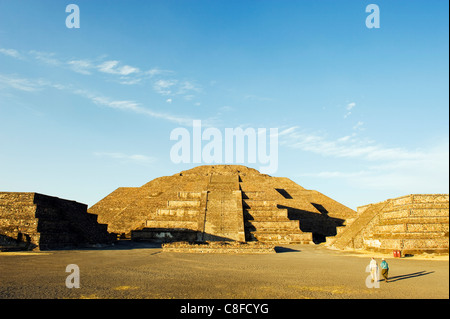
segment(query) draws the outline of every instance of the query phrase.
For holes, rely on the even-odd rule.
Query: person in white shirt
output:
[[[378,266],[377,262],[373,256],[369,265],[370,269],[371,279],[372,282],[376,282],[378,279],[378,275],[377,277],[378,271]]]

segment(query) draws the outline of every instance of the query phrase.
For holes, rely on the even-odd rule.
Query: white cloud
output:
[[[142,114],[153,118],[165,120],[179,124],[179,125],[192,126],[193,119],[187,117],[175,116],[171,114],[158,112],[154,111],[143,106],[138,102],[127,100],[117,100],[96,94],[94,94],[87,90],[75,88],[70,85],[65,85],[48,81],[41,79],[32,79],[20,78],[13,76],[8,76],[0,74],[0,87],[10,87],[22,91],[33,92],[49,88],[57,89],[62,91],[66,91],[72,94],[78,95],[88,99],[95,104],[108,107],[114,109],[133,112],[138,114]]]
[[[347,166],[359,168],[355,170],[322,171],[317,173],[301,175],[311,177],[340,179],[351,185],[363,189],[370,189],[384,191],[401,195],[412,193],[447,193],[449,182],[449,147],[448,136],[442,141],[435,144],[431,144],[421,149],[409,149],[402,147],[389,147],[370,141],[358,138],[355,133],[333,140],[328,139],[321,135],[300,131],[296,126],[285,130],[280,133],[280,145],[291,148],[313,153],[321,156],[335,158],[344,158]]]
[[[352,103],[348,103],[346,107],[347,112],[344,116],[344,118],[345,118],[349,117],[352,113],[351,111],[356,105],[356,103],[354,102],[350,102]]]
[[[177,84],[177,80],[167,80],[159,79],[161,80],[157,80],[153,85],[154,90],[158,93],[164,95],[168,95],[172,94],[172,92],[171,87],[172,87]]]
[[[121,76],[119,82],[121,84],[128,85],[132,85],[140,83],[143,80],[140,78],[132,78],[125,76]]]
[[[349,140],[352,136],[353,135],[349,135],[342,137],[337,140],[339,142],[345,142]]]
[[[138,73],[140,70],[137,68],[127,65],[120,67],[118,67],[119,61],[112,60],[110,61],[106,61],[99,65],[98,64],[98,69],[102,72],[110,74],[127,75],[133,74],[134,73]]]
[[[38,91],[42,89],[42,85],[41,80],[33,81],[23,78],[19,78],[15,76],[11,76],[3,75],[0,74],[0,85],[4,87],[9,87],[22,91],[29,92],[33,92]]]
[[[355,126],[353,126],[353,130],[359,130],[359,131],[363,130],[363,128],[364,122],[360,121],[359,120]]]
[[[172,99],[170,98],[165,101],[168,103],[172,103]]]
[[[139,103],[134,101],[124,100],[115,100],[107,97],[95,95],[87,91],[83,90],[74,90],[73,93],[83,96],[90,99],[94,103],[98,105],[105,106],[110,108],[133,112],[138,114],[142,114],[153,118],[162,119],[182,125],[192,126],[192,118],[176,116],[166,113],[162,113],[154,111],[144,107]]]
[[[350,102],[352,103],[347,104],[346,109],[349,111],[355,107],[356,105],[356,103],[354,102]]]
[[[183,81],[181,83],[178,91],[177,94],[185,94],[191,92],[196,92],[198,93],[202,91],[202,88],[198,85],[194,83],[191,81]]]
[[[63,65],[63,62],[55,57],[55,53],[49,52],[45,52],[32,50],[28,52],[31,55],[37,60],[46,64],[57,67]]]
[[[419,155],[412,158],[404,158],[399,160],[393,159],[386,161],[381,161],[378,164],[365,166],[362,170],[354,171],[325,171],[314,174],[303,174],[303,176],[310,176],[319,178],[334,179],[340,179],[358,188],[365,189],[381,190],[391,194],[405,195],[413,193],[448,193],[449,189],[449,167],[448,169],[449,157],[448,144],[441,143],[422,151]]]
[[[130,155],[122,153],[114,152],[94,152],[94,155],[98,157],[103,157],[121,160],[137,162],[144,163],[151,163],[157,160],[153,157],[145,156],[146,155],[136,154]]]
[[[144,74],[149,75],[151,77],[158,75],[166,74],[170,74],[174,72],[172,71],[166,70],[162,70],[158,68],[153,68],[149,70],[144,72]]]
[[[0,53],[1,53],[8,56],[18,59],[22,59],[23,58],[22,56],[17,50],[11,49],[0,48]]]
[[[306,132],[300,132],[296,126],[283,131],[278,135],[284,138],[280,141],[280,145],[285,145],[290,148],[311,152],[324,156],[342,158],[360,158],[371,161],[380,160],[386,160],[420,158],[423,154],[420,152],[407,150],[402,148],[388,147],[384,147],[371,141],[358,139],[354,138],[346,137],[335,140],[328,140],[323,136]]]
[[[68,61],[67,63],[72,70],[76,72],[82,74],[89,75],[91,74],[90,70],[93,66],[92,65],[89,61],[85,60],[70,60],[72,61]]]

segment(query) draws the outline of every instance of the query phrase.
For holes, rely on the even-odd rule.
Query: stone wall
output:
[[[101,244],[110,244],[116,239],[106,231],[107,225],[97,224],[97,215],[87,214],[87,205],[72,201],[35,193],[0,192],[0,246],[4,249],[56,249],[76,247],[83,247]]]

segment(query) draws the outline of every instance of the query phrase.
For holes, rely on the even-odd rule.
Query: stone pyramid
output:
[[[347,220],[352,220],[357,216],[355,211],[314,190],[307,190],[287,178],[266,176],[254,169],[238,165],[206,165],[183,171],[174,175],[157,178],[140,187],[122,187],[117,189],[89,209],[89,213],[98,215],[99,222],[108,225],[108,231],[113,232],[124,238],[131,238],[137,240],[176,241],[208,241],[221,240],[244,241],[258,241],[272,243],[305,243],[325,241],[326,237],[336,235],[338,227],[344,226]]]

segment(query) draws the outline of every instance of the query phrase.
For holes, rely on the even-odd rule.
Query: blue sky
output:
[[[317,190],[354,209],[358,206],[412,193],[448,193],[449,175],[449,84],[448,1],[277,1],[273,0],[223,1],[184,0],[170,1],[22,1],[0,0],[0,191],[32,191],[74,200],[92,205],[117,188],[123,186],[139,186],[159,176],[170,175],[197,165],[193,163],[174,164],[169,155],[174,142],[169,137],[172,130],[179,127],[191,128],[193,119],[222,131],[226,128],[278,128],[278,170],[272,175],[288,177],[304,187]],[[65,8],[71,2],[80,7],[80,29],[67,29]],[[372,2],[380,7],[380,29],[367,29],[365,8]],[[248,164],[257,169],[260,165]]]

